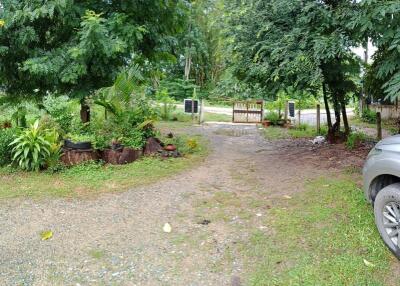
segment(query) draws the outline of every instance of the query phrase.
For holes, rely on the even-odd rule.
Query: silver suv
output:
[[[375,221],[379,232],[385,243],[392,252],[400,259],[400,135],[396,135],[385,139],[379,142],[369,154],[363,170],[364,186],[364,190],[368,201],[372,203],[374,207]]]

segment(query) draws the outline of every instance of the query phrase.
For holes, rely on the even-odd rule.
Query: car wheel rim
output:
[[[395,246],[399,247],[400,249],[400,204],[396,202],[391,202],[387,204],[386,204],[383,210],[383,225],[388,236]]]

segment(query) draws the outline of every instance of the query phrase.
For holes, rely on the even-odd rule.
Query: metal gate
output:
[[[263,105],[264,105],[262,100],[258,100],[260,101],[247,101],[235,102],[233,105],[233,116],[232,121],[235,123],[261,123],[263,119]]]

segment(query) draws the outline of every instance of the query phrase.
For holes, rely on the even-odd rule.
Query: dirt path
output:
[[[260,135],[255,126],[212,125],[198,128],[195,132],[203,133],[210,141],[213,151],[202,165],[179,176],[151,186],[118,194],[109,194],[93,200],[47,200],[43,201],[17,200],[0,203],[0,285],[233,285],[241,279],[244,285],[249,261],[244,261],[238,249],[246,245],[251,230],[273,231],[266,225],[259,225],[259,217],[268,215],[268,210],[273,204],[274,199],[301,191],[305,180],[337,169],[331,158],[336,154],[324,147],[316,148],[304,141],[285,141],[267,142]],[[357,157],[345,156],[341,165],[353,165],[362,161],[362,155]],[[47,241],[40,241],[39,232],[52,229],[54,237]],[[172,225],[172,233],[163,233],[162,228],[167,221]],[[343,150],[334,151],[342,155]]]

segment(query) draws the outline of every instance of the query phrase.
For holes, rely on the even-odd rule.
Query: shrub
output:
[[[50,155],[50,151],[51,143],[45,139],[46,133],[39,127],[39,120],[37,120],[32,126],[22,131],[22,132],[9,146],[14,146],[12,150],[13,156],[13,161],[17,163],[19,167],[25,170],[30,171],[38,171],[46,165],[46,162]]]
[[[377,117],[376,112],[373,111],[369,109],[364,109],[361,116],[362,121],[373,124],[377,122]]]
[[[12,149],[10,145],[14,139],[17,131],[16,129],[0,129],[0,166],[4,166],[10,164],[12,161]]]
[[[74,117],[72,110],[71,103],[70,99],[66,96],[61,96],[57,97],[51,95],[46,97],[43,101],[43,105],[46,110],[51,117],[56,121],[65,132],[71,132],[71,125],[73,121]]]
[[[279,122],[281,119],[278,113],[276,112],[270,111],[272,112],[268,112],[265,116],[265,120],[267,120],[271,122],[271,124],[275,126],[279,124]]]
[[[366,140],[366,136],[364,133],[358,132],[354,132],[349,135],[346,142],[346,147],[351,150],[352,150],[359,146],[362,142]]]
[[[46,132],[44,136],[45,140],[50,144],[49,147],[49,154],[46,159],[45,162],[46,167],[53,172],[57,171],[62,168],[60,161],[62,155],[62,151],[61,150],[62,146],[59,133],[55,129],[51,129]]]
[[[122,138],[121,142],[124,146],[129,147],[135,149],[142,149],[144,146],[146,142],[146,137],[142,130],[133,129],[128,135]]]

